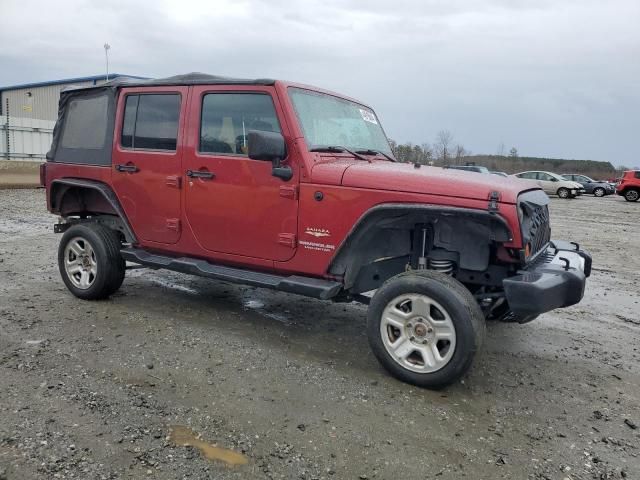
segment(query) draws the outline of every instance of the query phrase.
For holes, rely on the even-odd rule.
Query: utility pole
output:
[[[108,43],[105,43],[104,46],[106,62],[106,80],[108,83],[109,79],[109,61],[108,52],[111,47],[110,46]]]
[[[10,160],[11,155],[10,150],[10,129],[9,131],[10,123],[9,100],[7,97],[6,102],[6,122],[5,126],[6,144],[6,160]]]

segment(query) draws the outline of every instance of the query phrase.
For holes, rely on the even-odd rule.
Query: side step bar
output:
[[[121,254],[126,261],[144,265],[156,269],[164,269],[211,278],[232,283],[244,284],[259,287],[268,288],[325,300],[335,297],[341,290],[342,284],[338,282],[310,277],[296,276],[283,276],[212,264],[204,260],[185,257],[176,258],[150,253],[142,249],[126,248],[121,250]]]

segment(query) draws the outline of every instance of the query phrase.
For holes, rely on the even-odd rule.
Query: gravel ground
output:
[[[615,197],[551,201],[554,236],[577,241],[594,254],[595,267],[582,304],[545,315],[527,325],[490,323],[486,349],[464,381],[440,392],[421,390],[394,380],[381,369],[369,351],[365,333],[365,309],[361,306],[332,304],[280,293],[229,285],[168,272],[139,269],[130,271],[121,290],[108,301],[86,302],[74,298],[61,283],[55,261],[58,236],[53,233],[42,190],[0,190],[0,480],[44,478],[270,479],[460,479],[640,479],[640,248],[640,206]],[[227,454],[237,460],[234,467],[212,459]],[[189,442],[203,449],[181,446],[192,431],[199,439]],[[233,456],[224,447],[245,455]]]

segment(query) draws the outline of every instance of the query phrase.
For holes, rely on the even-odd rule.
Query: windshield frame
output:
[[[369,106],[354,99],[331,92],[302,85],[292,84],[286,85],[287,98],[298,125],[301,134],[304,139],[307,149],[310,153],[314,149],[318,148],[337,147],[346,147],[350,150],[354,151],[365,150],[378,150],[387,154],[395,158],[389,139],[375,110]],[[372,145],[365,146],[345,145],[340,143],[331,145],[317,144],[310,144],[305,133],[300,114],[296,108],[296,104],[291,94],[295,90],[304,92],[321,97],[331,97],[345,103],[353,105],[371,112],[374,116],[378,127],[383,136],[385,149],[380,148],[380,146]],[[380,152],[379,156],[384,157]]]

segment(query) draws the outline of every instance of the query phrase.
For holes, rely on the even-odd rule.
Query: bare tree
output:
[[[425,142],[421,144],[422,152],[422,159],[421,163],[428,164],[432,163],[433,157],[433,150],[430,144]]]
[[[463,163],[463,159],[468,153],[465,149],[462,144],[457,144],[455,148],[455,152],[456,164],[461,164]]]
[[[505,156],[505,147],[504,143],[500,143],[497,149],[497,150],[496,154],[499,156]]]
[[[437,159],[442,161],[443,163],[447,162],[451,155],[451,151],[453,142],[453,136],[450,131],[446,130],[442,130],[437,133],[435,144],[434,142],[434,149],[436,153]]]

